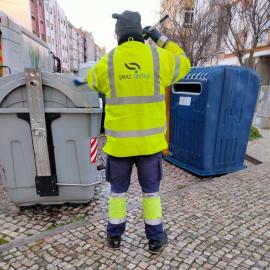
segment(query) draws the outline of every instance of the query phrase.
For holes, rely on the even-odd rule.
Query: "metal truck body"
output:
[[[43,41],[33,34],[24,28],[18,25],[4,13],[0,11],[0,77],[6,75],[21,72],[26,68],[39,68],[44,71],[48,71],[53,72],[55,71],[54,66],[55,66],[53,56],[50,52],[48,45]]]

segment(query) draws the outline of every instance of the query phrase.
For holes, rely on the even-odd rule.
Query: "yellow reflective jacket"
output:
[[[118,157],[125,157],[141,155],[150,155],[161,151],[167,148],[167,143],[165,138],[166,122],[165,88],[184,77],[190,71],[190,62],[185,55],[183,50],[174,42],[168,42],[165,49],[148,45],[135,41],[127,41],[114,49],[102,58],[89,71],[87,77],[87,81],[90,88],[105,94],[106,99],[105,114],[105,129],[107,141],[103,149],[107,154]]]

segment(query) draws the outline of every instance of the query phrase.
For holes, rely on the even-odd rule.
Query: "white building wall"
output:
[[[83,54],[84,62],[95,61],[95,44],[94,39],[91,32],[85,31],[80,29],[80,33],[82,37],[83,41]]]
[[[69,64],[68,45],[68,22],[65,14],[63,10],[59,7],[58,9],[59,13],[59,34],[60,40],[59,38],[60,45],[59,47],[61,63],[62,63],[62,67],[63,71],[68,71],[69,69]]]
[[[63,72],[69,71],[69,67],[68,44],[68,24],[66,16],[63,10],[58,4],[57,0],[44,0],[45,17],[45,21],[47,38],[47,42],[51,50],[54,54],[56,56],[60,59]]]
[[[232,54],[228,52],[227,57],[226,54],[223,60],[222,58],[219,62],[218,60],[218,64],[223,65],[240,65],[238,60],[237,57],[233,56]],[[266,56],[270,56],[270,49],[269,47],[264,50],[259,51],[255,52],[254,57],[256,58]],[[247,53],[244,57],[244,59],[248,59],[248,55]]]
[[[88,48],[87,57],[87,61],[94,61],[95,59],[95,43],[94,39],[92,35],[92,33],[90,33],[89,38],[88,46],[87,50]]]
[[[56,42],[57,44],[56,29],[56,1],[54,0],[44,0],[45,20],[46,30],[47,42],[51,51],[52,51],[54,55],[58,56],[57,53]]]
[[[79,30],[78,32],[78,56],[79,64],[84,63],[84,39],[81,33],[80,32]]]
[[[69,22],[68,25],[68,46],[69,50],[70,66],[70,71],[75,72],[77,72],[79,68],[79,62],[78,43],[78,32],[76,28]]]

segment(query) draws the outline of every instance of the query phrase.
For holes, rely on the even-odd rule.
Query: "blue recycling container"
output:
[[[244,160],[254,113],[260,85],[259,78],[255,71],[248,68],[236,66],[216,66],[212,67],[194,67],[184,79],[171,86],[170,117],[170,131],[169,154],[165,159],[182,168],[201,176],[206,176],[223,174],[240,170],[244,168]]]

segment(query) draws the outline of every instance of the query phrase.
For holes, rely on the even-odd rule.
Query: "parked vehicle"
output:
[[[51,53],[49,48],[47,44],[35,35],[30,32],[17,24],[4,13],[0,11],[0,77],[3,76],[23,71],[25,67],[26,68],[39,68],[44,71],[57,72],[61,71],[61,66],[59,69],[59,60]]]

